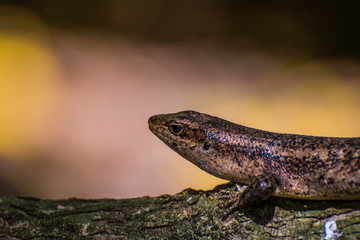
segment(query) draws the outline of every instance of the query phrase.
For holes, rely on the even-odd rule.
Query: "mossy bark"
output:
[[[71,198],[66,200],[44,200],[32,198],[12,197],[0,197],[0,239],[153,239],[319,239],[331,237],[341,239],[360,239],[360,201],[309,201],[280,198],[270,198],[263,203],[250,209],[234,212],[224,220],[222,216],[224,209],[219,207],[229,201],[237,190],[234,184],[221,185],[210,191],[198,191],[187,189],[173,196],[165,195],[157,197],[145,197],[130,199],[100,199],[92,200]],[[337,229],[332,230],[324,225],[334,219]]]

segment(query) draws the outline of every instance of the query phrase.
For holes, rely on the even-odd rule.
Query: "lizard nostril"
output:
[[[151,116],[148,120],[148,124],[150,129],[155,129],[153,128],[157,126],[160,125],[160,119],[161,115],[153,115],[155,116]]]
[[[153,129],[154,124],[155,120],[153,115],[152,118],[151,116],[148,120],[148,125],[150,129]]]

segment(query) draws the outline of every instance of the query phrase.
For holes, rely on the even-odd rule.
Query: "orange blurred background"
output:
[[[275,10],[264,4],[249,6],[236,4],[232,1],[191,3],[186,1],[179,6],[165,1],[154,1],[154,5],[141,1],[143,9],[129,2],[104,1],[101,6],[90,1],[78,5],[69,3],[65,8],[60,1],[37,1],[26,3],[0,5],[0,193],[47,198],[83,197],[90,198],[122,198],[148,195],[173,194],[185,188],[210,189],[223,181],[203,172],[168,148],[148,130],[147,120],[151,115],[192,109],[224,118],[243,125],[277,132],[329,136],[360,137],[360,64],[357,50],[351,51],[351,43],[343,36],[348,32],[336,32],[342,27],[334,28],[334,36],[343,35],[338,41],[320,42],[330,34],[324,31],[312,36],[316,29],[322,26],[315,17],[313,29],[308,27],[305,15],[291,16],[292,5]],[[88,10],[80,8],[86,4]]]

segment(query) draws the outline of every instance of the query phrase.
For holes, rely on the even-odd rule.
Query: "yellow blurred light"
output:
[[[47,46],[29,38],[20,35],[0,33],[0,154],[21,157],[28,153],[36,143],[36,139],[41,136],[43,128],[47,123],[47,118],[54,99],[59,71],[55,59]]]

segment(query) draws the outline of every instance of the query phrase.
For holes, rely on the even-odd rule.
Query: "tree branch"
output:
[[[90,200],[73,198],[65,200],[42,200],[33,198],[11,197],[0,197],[0,239],[44,239],[48,238],[57,239],[178,239],[196,239],[200,238],[225,239],[241,239],[262,237],[262,239],[318,239],[326,237],[335,237],[341,234],[341,239],[360,239],[360,201],[310,201],[280,198],[272,197],[260,205],[248,209],[243,212],[236,211],[223,221],[222,216],[224,209],[219,207],[229,201],[237,190],[233,182],[215,187],[212,191],[198,191],[187,189],[173,196],[167,195],[156,197],[146,197],[119,200],[107,199]],[[336,226],[337,230],[331,229]]]

